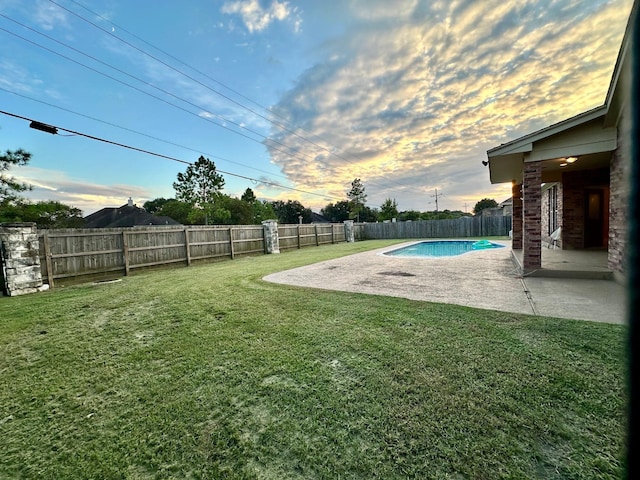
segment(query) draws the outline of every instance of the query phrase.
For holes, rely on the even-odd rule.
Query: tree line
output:
[[[247,188],[239,199],[223,193],[225,180],[217,171],[214,161],[201,156],[196,162],[188,166],[185,172],[178,173],[174,184],[175,198],[159,197],[144,203],[143,208],[153,215],[169,217],[182,224],[188,225],[201,224],[235,224],[242,225],[259,224],[266,219],[275,219],[282,224],[310,223],[314,220],[312,211],[297,200],[273,201],[258,199],[251,188]],[[40,228],[81,228],[84,224],[81,210],[55,201],[32,202],[22,197],[21,193],[30,190],[31,186],[20,182],[6,173],[13,166],[27,165],[32,155],[20,149],[13,151],[8,150],[0,155],[0,222],[36,222]],[[342,201],[327,204],[319,213],[329,221],[336,223],[351,219],[358,222],[373,222],[389,220],[407,221],[457,218],[468,214],[458,210],[430,211],[422,212],[414,210],[399,211],[396,200],[388,197],[379,208],[372,208],[366,204],[367,196],[365,187],[360,178],[355,178]],[[474,208],[475,214],[483,209],[498,206],[494,200],[484,198]]]

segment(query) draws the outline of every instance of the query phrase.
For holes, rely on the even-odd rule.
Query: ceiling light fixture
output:
[[[567,157],[565,161],[567,162],[565,163],[571,164],[577,161],[577,157]]]
[[[569,164],[567,163],[562,163],[561,162],[560,167],[565,167]]]

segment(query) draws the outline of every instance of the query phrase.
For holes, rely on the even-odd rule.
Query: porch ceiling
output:
[[[551,128],[522,138],[487,152],[491,183],[522,182],[523,163],[542,161],[543,181],[558,181],[563,171],[573,171],[606,167],[610,164],[611,154],[617,147],[617,131],[615,127],[604,127],[602,112],[593,112],[573,121],[572,125],[564,125],[564,129]],[[561,167],[568,157],[575,157],[579,159],[574,163]]]

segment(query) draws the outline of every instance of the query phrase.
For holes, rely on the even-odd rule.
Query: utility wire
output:
[[[116,146],[176,162],[188,165],[192,165],[194,163],[174,157],[110,140],[84,133],[58,126],[49,124],[44,124],[34,119],[9,112],[0,110],[0,113],[5,115],[23,120],[29,121],[44,128],[44,131],[55,134],[59,130],[75,135]],[[239,178],[272,186],[274,187],[320,197],[326,200],[332,200],[330,196],[286,186],[273,182],[257,179],[251,177],[217,169],[218,172]],[[37,128],[42,130],[43,128]],[[337,197],[332,198],[337,199]]]
[[[48,35],[34,29],[0,13],[0,17],[4,18],[71,50],[79,54],[103,65],[159,91],[176,99],[201,110],[209,113],[208,109],[176,95],[143,79],[135,76],[121,69],[79,50]],[[115,78],[96,70],[68,57],[58,53],[44,46],[3,28],[0,28],[3,31],[73,62],[84,67],[106,76],[136,90],[149,95],[149,94]],[[259,137],[265,141],[274,143],[291,150],[295,150],[291,147],[281,142],[280,142],[218,114],[211,114],[221,120],[230,123]],[[212,123],[240,135],[245,136],[235,130],[219,124],[215,122],[210,122]],[[285,154],[293,156],[291,153],[283,151],[275,147],[271,147]],[[299,152],[305,156],[311,158],[310,154]],[[192,112],[189,112],[201,118],[204,118]],[[160,99],[158,97],[151,95],[153,98]],[[174,104],[169,103],[170,105],[175,106]],[[247,135],[246,138],[252,138]]]
[[[170,101],[146,91],[115,77],[53,50],[32,40],[0,27],[0,31],[7,33],[37,47],[105,77],[128,87],[138,92],[148,96],[212,124],[255,142],[264,145],[264,143],[248,135],[228,127],[209,118],[204,117]],[[0,17],[5,18],[37,34],[45,37],[79,54],[91,59],[138,81],[146,85],[156,89],[183,102],[193,106],[201,110],[207,111],[207,109],[191,102],[120,69],[76,49],[32,28],[22,24],[0,13]],[[294,148],[271,139],[257,132],[240,126],[246,130],[256,134],[266,141],[277,143],[290,150],[294,150]],[[299,157],[273,145],[266,145],[274,150],[278,151],[292,158],[304,161]],[[215,115],[223,120],[238,125],[240,125],[219,115]],[[310,154],[298,152],[306,157],[311,158]],[[343,167],[332,167],[337,170]]]
[[[216,122],[209,118],[205,118],[200,115],[141,89],[124,81],[89,66],[18,34],[0,27],[0,30],[53,54],[117,82],[130,88],[183,111],[234,133],[257,143],[265,145],[265,143],[243,133]],[[0,16],[24,28],[44,37],[65,47],[81,55],[115,70],[120,73],[136,80],[148,86],[201,110],[208,112],[208,109],[191,102],[172,93],[135,76],[123,70],[113,66],[60,41],[19,22],[5,15],[0,13]],[[156,58],[125,41],[87,20],[63,7],[55,2],[48,0],[56,5],[110,35],[177,72],[183,74],[197,83],[209,89],[211,88],[194,79]],[[213,114],[218,118],[235,125],[260,137],[266,142],[276,143],[288,149],[294,150],[294,148],[265,136],[244,126],[217,114]],[[271,148],[284,154],[292,158],[299,158],[292,154],[272,145],[266,145]],[[327,151],[332,155],[349,162],[349,160],[319,145],[309,142]],[[254,170],[261,171],[261,170],[236,162],[226,159],[222,159]],[[341,167],[331,166],[319,160],[315,160],[319,163],[324,163],[331,168],[338,169]],[[307,157],[312,157],[312,155],[303,153],[297,150],[298,153]],[[92,117],[87,117],[104,123],[108,123]],[[133,131],[135,133],[147,136],[149,135]],[[55,108],[61,108],[54,105],[49,105]],[[70,113],[78,114],[79,113],[71,111]],[[125,129],[127,128],[118,126],[116,127]],[[404,188],[405,185],[397,184]],[[376,182],[372,181],[370,183],[376,184]],[[239,104],[231,99],[234,103]],[[262,171],[263,173],[272,174]],[[298,135],[295,135],[306,140]]]
[[[184,72],[145,51],[107,30],[94,23],[75,12],[61,5],[53,0],[48,1],[105,33],[122,42],[139,52],[160,63],[170,69],[182,75],[218,95],[289,133],[333,155],[346,161],[348,160],[333,152],[329,149],[316,143],[309,139],[298,134],[284,125],[259,113],[243,104],[203,83]],[[157,50],[172,59],[188,67],[207,78],[219,84],[245,99],[259,106],[274,115],[274,112],[230,88],[218,81],[160,49],[154,46],[137,36],[100,15],[72,0],[76,4],[93,14],[117,27],[135,38]]]
[[[119,41],[148,57],[160,63],[175,72],[202,86],[212,92],[222,97],[240,107],[256,115],[279,128],[325,151],[330,155],[340,159],[348,163],[354,163],[349,159],[324,146],[318,144],[309,139],[298,134],[284,125],[257,112],[249,107],[214,89],[210,86],[194,78],[183,71],[173,66],[129,42],[110,31],[85,18],[81,15],[67,8],[53,0],[49,0],[49,2]],[[152,45],[144,40],[93,11],[73,0],[70,0],[92,14],[117,27],[130,35],[164,54],[169,57],[230,90],[273,114],[274,112],[251,100],[227,86],[203,73],[159,48]],[[307,132],[332,146],[336,150],[340,150],[338,147],[310,132],[309,132],[298,126],[299,129]],[[391,181],[404,189],[405,186],[392,180]],[[324,161],[316,160],[317,162],[322,163],[328,166]],[[269,138],[268,140],[276,143],[280,143]],[[276,148],[271,147],[278,151],[282,151]]]
[[[60,110],[97,122],[148,138],[157,141],[171,145],[191,151],[198,154],[203,154],[208,157],[213,158],[240,166],[265,174],[282,178],[288,180],[286,176],[270,172],[235,161],[183,145],[164,139],[138,131],[82,113],[60,106],[22,94],[0,87],[0,90],[10,94]]]

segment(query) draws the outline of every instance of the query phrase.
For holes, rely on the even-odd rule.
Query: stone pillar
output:
[[[2,269],[2,290],[10,296],[14,296],[46,290],[49,286],[43,285],[39,255],[39,246],[36,223],[6,223],[0,225],[0,250]]]
[[[345,234],[345,238],[346,242],[352,243],[355,241],[354,222],[353,220],[345,220],[344,222]]]
[[[512,186],[512,250],[521,250],[523,246],[522,237],[523,226],[522,191],[521,193],[522,184],[513,183]]]
[[[278,225],[276,220],[266,220],[262,222],[264,227],[265,249],[266,254],[279,254],[280,252],[279,246]]]
[[[541,268],[541,242],[542,244],[541,232],[541,162],[525,162],[524,167],[523,192],[523,217],[524,221],[523,232],[523,269],[525,273]]]

